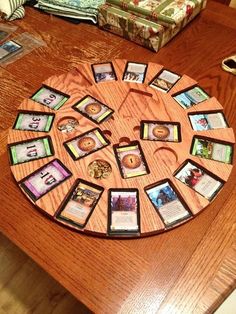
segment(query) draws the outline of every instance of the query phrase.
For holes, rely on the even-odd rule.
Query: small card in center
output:
[[[83,98],[76,104],[72,108],[77,111],[83,115],[87,118],[98,124],[99,124],[105,120],[106,120],[113,114],[114,110],[110,108],[106,105],[89,95],[88,95]]]
[[[141,121],[140,135],[141,139],[145,140],[158,141],[179,142],[181,141],[180,124],[181,123],[173,122],[152,121],[144,120],[146,121]]]
[[[114,150],[117,161],[121,174],[124,179],[139,176],[148,174],[150,172],[143,153],[141,146],[138,141],[134,141],[129,144],[124,146],[114,145]]]
[[[172,87],[180,80],[181,76],[175,73],[165,69],[163,69],[160,73],[155,76],[153,80],[149,83],[150,87],[154,88],[166,93],[169,92]]]
[[[77,160],[86,156],[105,147],[109,145],[110,143],[103,134],[101,130],[99,128],[95,128],[76,137],[65,142],[64,143],[65,148],[74,160]]]

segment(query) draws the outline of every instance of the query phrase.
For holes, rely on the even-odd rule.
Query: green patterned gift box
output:
[[[156,52],[167,43],[186,25],[200,12],[199,6],[192,12],[191,16],[186,16],[184,20],[181,23],[167,27],[164,26],[144,18],[142,18],[119,8],[114,7],[107,3],[99,7],[98,19],[99,27],[104,30],[106,30],[129,40]],[[204,6],[200,7],[203,8]]]
[[[106,3],[110,4],[123,10],[141,17],[151,20],[160,24],[164,26],[177,25],[181,24],[185,19],[187,17],[192,15],[193,11],[200,11],[203,4],[203,0],[106,0]]]

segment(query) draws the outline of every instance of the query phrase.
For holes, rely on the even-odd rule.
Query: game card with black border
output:
[[[54,114],[45,113],[34,111],[20,111],[17,116],[16,120],[12,129],[24,131],[45,132],[49,132],[51,129],[55,116]]]
[[[218,177],[191,160],[186,160],[180,167],[180,168],[175,171],[174,176],[179,180],[189,187],[197,192],[210,201],[213,199],[223,186],[224,183],[223,180]]]
[[[70,97],[70,96],[62,92],[48,86],[44,85],[42,85],[42,87],[31,96],[31,99],[51,109],[56,110],[60,109],[66,102]]]
[[[21,45],[14,41],[12,40],[10,40],[5,42],[1,44],[0,45],[0,61],[1,61],[10,57],[22,51],[23,49],[23,47]]]
[[[166,93],[170,91],[173,87],[181,78],[182,77],[178,74],[174,72],[170,71],[166,69],[162,69],[153,79],[149,84],[149,86],[156,89]]]
[[[89,95],[87,95],[84,97],[72,107],[75,110],[87,118],[96,123],[99,124],[108,119],[109,119],[114,112],[114,110],[109,107],[93,97]]]
[[[138,141],[132,141],[130,144],[126,145],[118,146],[120,145],[114,145],[113,147],[115,155],[119,168],[122,178],[126,179],[138,176],[146,175],[146,174],[150,173],[145,157],[140,144]]]
[[[45,137],[37,138],[19,142],[8,144],[8,148],[11,164],[11,165],[15,165],[47,157],[54,155],[54,151],[50,135]]]
[[[66,222],[66,223],[80,228],[84,228],[88,221],[102,194],[104,190],[104,188],[95,184],[86,181],[82,179],[77,179],[68,195],[63,202],[62,205],[56,215],[56,217],[58,220]]]
[[[187,109],[191,108],[191,107],[196,105],[210,98],[210,97],[201,87],[197,86],[193,86],[193,87],[187,89],[173,95],[172,96],[174,99],[182,108]]]
[[[77,160],[97,151],[109,145],[110,143],[99,128],[95,128],[82,134],[63,143],[64,146],[70,155],[74,160]]]
[[[145,191],[149,199],[159,215],[166,227],[168,227],[178,223],[190,217],[191,213],[183,199],[169,180],[165,180],[152,184],[151,186],[145,187]]]
[[[91,65],[95,81],[98,83],[110,81],[116,81],[117,79],[117,78],[112,62],[103,62],[105,63],[101,63],[93,64]]]
[[[134,62],[128,61],[126,65],[122,80],[127,82],[140,83],[144,83],[148,65],[143,63]]]
[[[19,182],[20,187],[26,192],[33,201],[36,201],[43,196],[68,179],[72,174],[70,170],[62,164],[61,160],[55,159],[45,165],[41,167],[31,174]]]
[[[157,141],[179,142],[181,142],[181,128],[180,123],[176,122],[158,121],[143,120],[141,121],[140,134],[140,138],[144,140]]]
[[[232,164],[233,156],[233,144],[221,141],[217,141],[213,139],[205,137],[194,136],[192,142],[192,144],[190,150],[190,154],[203,158],[217,161],[229,164]]]
[[[189,113],[188,116],[193,130],[198,131],[203,131],[207,130],[216,129],[228,128],[228,125],[225,118],[223,112],[207,112]]]
[[[112,236],[136,236],[140,234],[140,212],[139,197],[139,193],[138,189],[109,189],[108,194],[108,234]]]

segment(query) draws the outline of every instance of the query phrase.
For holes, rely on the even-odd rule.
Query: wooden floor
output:
[[[0,233],[0,314],[72,314],[86,314],[91,312],[86,307],[79,302],[67,291],[61,286],[25,254],[11,242]]]

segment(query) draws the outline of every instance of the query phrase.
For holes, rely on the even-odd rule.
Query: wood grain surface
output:
[[[101,239],[80,234],[56,224],[39,213],[18,188],[11,174],[6,149],[8,129],[14,122],[18,108],[24,98],[28,98],[49,77],[62,75],[67,76],[69,71],[74,84],[74,89],[78,85],[76,71],[87,64],[118,59],[125,59],[157,63],[178,73],[183,73],[192,78],[222,105],[229,125],[236,129],[235,99],[236,95],[236,77],[223,71],[220,66],[222,59],[235,53],[236,19],[236,11],[210,1],[205,11],[157,54],[87,24],[73,25],[58,18],[49,16],[31,9],[27,9],[25,19],[13,23],[19,26],[17,33],[28,31],[44,40],[48,45],[37,50],[5,68],[0,69],[1,84],[0,119],[0,152],[1,176],[0,181],[1,191],[0,230],[21,248],[90,309],[97,313],[199,313],[212,312],[222,300],[235,286],[235,211],[236,199],[235,176],[236,172],[234,167],[222,193],[196,218],[169,232],[152,237],[128,241]],[[216,166],[215,170],[224,175]]]
[[[104,192],[84,229],[73,227],[82,232],[106,236],[107,232],[107,222],[108,200],[107,193],[110,188],[138,188],[139,192],[141,225],[141,236],[159,233],[170,228],[165,226],[145,193],[145,187],[166,179],[170,180],[186,203],[193,216],[201,212],[210,202],[204,197],[179,181],[172,174],[188,159],[195,161],[226,182],[232,169],[232,165],[197,157],[190,154],[190,148],[194,135],[205,136],[220,141],[222,140],[233,144],[235,140],[232,128],[219,129],[197,132],[192,130],[189,122],[188,113],[224,109],[214,97],[185,111],[171,96],[197,84],[197,82],[184,74],[168,93],[163,93],[152,88],[148,85],[163,66],[150,62],[148,66],[145,80],[143,84],[124,82],[122,78],[128,60],[114,59],[112,63],[118,80],[111,82],[96,83],[93,76],[91,64],[85,64],[63,76],[49,78],[43,84],[67,94],[70,98],[57,112],[30,99],[25,99],[19,107],[19,110],[50,112],[56,114],[51,131],[47,134],[52,140],[54,151],[54,156],[17,165],[10,167],[17,182],[19,182],[28,175],[55,158],[61,160],[69,169],[72,173],[72,177],[34,203],[41,210],[54,217],[60,206],[77,178],[81,178],[87,181],[103,186]],[[108,139],[112,143],[109,146],[75,162],[64,148],[63,143],[95,128],[96,124],[71,108],[87,95],[94,97],[114,110],[113,118],[106,121],[99,125],[102,132],[109,131]],[[139,140],[150,171],[147,175],[126,180],[121,177],[112,146],[120,143],[123,137],[129,142]],[[181,143],[155,141],[140,141],[140,134],[134,130],[140,127],[141,120],[149,120],[179,122],[181,126]],[[112,168],[112,173],[107,179],[99,180],[90,177],[88,173],[88,165],[96,159],[100,159],[108,161]],[[8,136],[8,145],[26,140],[39,138],[42,134],[38,132],[22,131],[11,129]],[[74,117],[79,123],[78,130],[68,134],[60,132],[57,127],[59,121],[67,117]],[[190,216],[180,222],[183,223],[189,220]],[[90,81],[92,86],[87,86]]]

